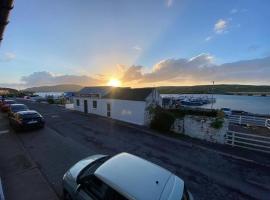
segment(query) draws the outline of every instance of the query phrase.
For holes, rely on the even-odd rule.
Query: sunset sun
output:
[[[121,81],[117,79],[112,78],[112,79],[109,80],[108,85],[110,86],[117,87],[121,86]]]

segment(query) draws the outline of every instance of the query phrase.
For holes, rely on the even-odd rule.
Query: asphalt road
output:
[[[122,152],[128,152],[144,158],[164,167],[174,172],[185,181],[187,186],[192,193],[195,199],[213,199],[217,200],[230,199],[270,199],[270,168],[253,163],[224,156],[214,151],[193,146],[187,143],[183,143],[162,137],[146,133],[143,128],[133,127],[129,125],[94,115],[85,115],[78,112],[66,110],[64,108],[53,105],[22,101],[30,107],[38,111],[45,117],[46,125],[44,129],[18,134],[16,136],[19,140],[51,187],[60,198],[62,192],[61,183],[63,175],[67,169],[79,160],[93,154],[105,154],[112,155]],[[14,134],[12,131],[8,134]]]

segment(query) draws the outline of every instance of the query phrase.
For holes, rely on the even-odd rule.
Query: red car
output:
[[[8,112],[10,108],[11,103],[12,104],[13,104],[17,103],[13,100],[4,100],[2,103],[1,110],[4,112]]]

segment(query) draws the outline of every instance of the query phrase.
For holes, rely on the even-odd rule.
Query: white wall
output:
[[[74,109],[79,111],[84,112],[84,100],[87,100],[88,104],[88,112],[91,113],[107,117],[107,103],[111,103],[111,118],[123,121],[140,125],[144,125],[145,123],[145,111],[146,103],[143,101],[131,101],[127,100],[107,99],[95,99],[89,98],[75,97],[74,100]],[[93,100],[97,100],[97,109],[93,108]],[[80,106],[76,106],[76,100],[79,99],[80,101]]]
[[[80,111],[83,112],[83,98],[79,97],[74,97],[74,110]],[[80,101],[80,106],[77,106],[77,99],[81,100]]]
[[[102,114],[103,116],[107,116],[107,103],[111,103],[111,118],[119,120],[136,124],[140,125],[144,125],[145,101],[131,101],[127,100],[107,99],[100,99],[102,108],[101,109]]]
[[[158,89],[153,89],[153,91],[148,95],[146,99],[147,105],[148,106],[151,104],[156,104],[162,106],[162,99],[158,91],[156,90]]]

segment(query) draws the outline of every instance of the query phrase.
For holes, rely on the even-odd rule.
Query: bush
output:
[[[215,120],[211,123],[211,127],[217,129],[218,129],[222,128],[224,120],[220,118],[215,118]]]
[[[50,98],[48,100],[47,98],[47,102],[50,104],[54,104],[54,99]]]
[[[177,117],[184,117],[186,115],[191,115],[202,116],[213,117],[217,117],[218,115],[218,111],[216,110],[209,110],[195,109],[191,109],[184,108],[180,109],[173,109],[169,111],[171,112]]]
[[[152,121],[151,122],[150,126],[154,129],[162,132],[166,132],[170,131],[171,127],[174,122],[175,118],[173,114],[159,107],[156,107],[154,111],[154,117]]]

